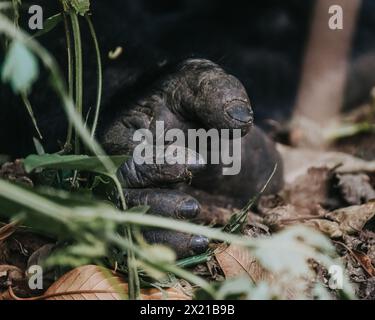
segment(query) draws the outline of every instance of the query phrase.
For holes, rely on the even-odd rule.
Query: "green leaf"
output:
[[[0,179],[0,218],[19,219],[26,225],[41,233],[66,239],[85,237],[86,241],[88,235],[94,235],[98,236],[111,230],[116,230],[117,222],[106,218],[107,214],[122,215],[130,211],[121,212],[116,209],[113,204],[106,201],[98,201],[88,197],[50,188],[39,189],[16,185]],[[145,214],[149,207],[138,207],[131,210],[131,214]]]
[[[260,239],[254,253],[258,258],[263,266],[268,270],[279,275],[285,273],[292,277],[298,277],[310,275],[312,271],[308,263],[308,259],[314,259],[329,267],[332,262],[331,257],[335,256],[335,250],[328,238],[315,230],[301,226],[297,226],[282,231],[271,238]]]
[[[60,13],[57,14],[50,17],[45,20],[43,25],[44,27],[43,29],[39,31],[34,34],[34,37],[39,37],[53,30],[62,20],[62,14]]]
[[[215,298],[219,300],[230,299],[239,299],[239,298],[248,296],[254,288],[253,284],[249,281],[249,278],[243,277],[238,277],[240,278],[229,279],[224,282],[222,284],[217,292],[217,296]]]
[[[338,258],[334,248],[329,239],[316,230],[297,225],[284,230],[270,238],[259,239],[255,248],[252,252],[258,259],[262,266],[279,278],[280,283],[284,282],[290,291],[291,288],[296,300],[303,296],[301,289],[306,288],[306,280],[314,279],[315,275],[311,267],[310,261],[312,259],[328,270],[333,265],[338,266],[344,270],[344,268]],[[345,274],[343,274],[343,288],[338,291],[348,299],[355,299],[355,295],[354,290]],[[272,284],[272,290],[277,289]],[[277,294],[282,296],[282,291]],[[280,290],[285,291],[286,289]]]
[[[43,139],[43,137],[38,126],[36,118],[29,99],[24,93],[21,93],[21,97],[24,104],[26,108],[33,123],[35,129],[38,134],[40,139]]]
[[[92,157],[84,155],[64,155],[64,156],[56,154],[46,154],[42,155],[31,155],[27,157],[24,161],[25,170],[29,173],[36,169],[43,168],[56,169],[78,170],[83,171],[94,172],[110,176],[114,176],[116,174],[116,170],[130,157],[126,156],[114,156],[108,157],[104,156]],[[101,158],[106,158],[112,161],[114,164],[113,172],[108,172],[103,163],[103,159]]]
[[[33,137],[33,140],[36,151],[38,154],[39,155],[44,155],[45,153],[44,147],[43,146],[39,140],[37,138]]]
[[[20,93],[27,94],[38,77],[39,71],[38,63],[35,57],[24,44],[18,41],[13,41],[11,44],[6,56],[2,72],[2,81],[5,83],[10,83],[12,88],[15,93]]]
[[[6,10],[12,7],[12,3],[8,2],[4,2],[6,3],[0,3],[0,10]]]
[[[75,9],[76,13],[82,15],[82,16],[86,14],[90,9],[90,0],[71,0],[70,2],[71,6]]]

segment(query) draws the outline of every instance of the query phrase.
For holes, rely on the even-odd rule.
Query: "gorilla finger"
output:
[[[124,189],[127,204],[130,206],[146,205],[150,206],[151,213],[162,216],[171,217],[177,219],[193,219],[199,214],[200,210],[199,202],[191,196],[179,191],[163,189]]]
[[[249,98],[244,87],[237,78],[227,73],[220,67],[211,61],[202,59],[189,59],[180,64],[176,72],[167,78],[162,85],[166,100],[166,104],[173,112],[183,116],[185,119],[192,120],[198,119],[204,127],[208,128],[225,129],[241,129],[243,133],[247,133],[253,124],[253,112],[251,107]]]
[[[206,237],[198,235],[190,235],[185,233],[172,231],[168,230],[154,229],[150,229],[142,231],[142,233],[146,241],[151,244],[162,244],[167,246],[174,250],[176,254],[178,259],[196,255],[204,253],[208,248],[209,241]]]
[[[149,162],[141,161],[136,155],[126,161],[120,168],[118,172],[119,177],[125,187],[130,188],[160,187],[182,182],[190,181],[195,173],[201,170],[206,166],[199,154],[191,150],[183,148],[186,150],[184,159],[173,164],[167,159],[171,157],[170,153],[167,149],[162,155],[157,155]],[[162,156],[166,158],[162,161],[158,161],[158,156]]]

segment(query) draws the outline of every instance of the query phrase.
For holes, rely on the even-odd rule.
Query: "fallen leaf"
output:
[[[326,217],[338,223],[342,231],[350,235],[355,234],[362,230],[366,223],[374,217],[375,213],[375,200],[367,204],[359,206],[353,206],[336,210],[331,212],[326,215]]]
[[[286,204],[283,198],[278,194],[276,195],[264,195],[260,197],[256,205],[257,209],[258,212],[262,215],[263,215],[267,214],[270,210],[286,205]]]
[[[0,168],[0,178],[6,180],[13,182],[19,183],[28,186],[33,187],[33,183],[29,176],[27,174],[25,170],[21,159],[18,159],[13,162],[7,162],[3,164]]]
[[[0,265],[0,278],[5,277],[6,277],[7,281],[13,282],[14,281],[21,281],[25,278],[24,274],[20,268],[10,265]]]
[[[223,245],[215,250],[215,256],[226,278],[233,278],[238,277],[244,275],[248,276],[254,283],[264,280],[271,280],[271,274],[262,267],[247,248],[242,247],[234,245]]]
[[[369,201],[375,199],[375,191],[371,185],[369,176],[364,174],[355,174],[357,175],[349,174],[337,174],[336,176],[338,180],[337,186],[341,193],[344,200],[350,205],[360,205]]]
[[[366,273],[370,277],[375,278],[375,269],[370,256],[366,254],[361,251],[350,248],[347,244],[338,241],[336,243],[342,246],[348,252],[345,256],[347,270],[350,275],[351,279],[357,282],[363,283],[367,279],[364,277]],[[353,261],[357,262],[361,267],[361,268],[354,264],[353,265]]]
[[[306,278],[313,275],[309,263],[312,259],[323,262],[327,265],[332,262],[329,257],[333,255],[334,249],[329,239],[315,230],[301,225],[298,225],[284,230],[276,234],[269,238],[263,238],[257,239],[257,244],[253,250],[254,256],[258,258],[260,263],[268,270],[274,274],[282,274],[293,279],[301,277]]]
[[[352,250],[352,252],[356,259],[361,265],[366,272],[370,277],[375,277],[375,269],[369,256],[368,256],[362,252],[361,252],[357,250]]]
[[[322,219],[313,219],[305,222],[304,225],[312,227],[320,231],[324,234],[328,236],[333,239],[337,238],[341,238],[343,236],[343,232],[340,229],[339,223],[328,220]]]
[[[309,209],[298,207],[288,204],[271,209],[264,214],[263,223],[273,230],[277,231],[294,224],[302,223],[306,221],[318,219],[325,216],[326,211],[318,205]]]
[[[18,222],[13,222],[8,224],[7,224],[0,228],[0,244],[8,238],[16,231]]]
[[[330,182],[333,175],[332,170],[327,167],[313,167],[308,169],[307,173],[296,178],[293,183],[287,186],[283,192],[283,197],[286,202],[301,209],[311,211],[315,210],[317,206],[325,205],[328,201],[328,196],[331,184]],[[306,212],[303,214],[307,214],[310,212]]]
[[[50,300],[119,300],[126,299],[128,294],[128,285],[119,275],[108,269],[93,265],[86,265],[72,270],[63,276],[53,284],[45,293],[45,299]],[[191,298],[176,288],[169,288],[162,291],[153,287],[152,289],[141,289],[141,299],[146,300],[160,300],[164,299],[171,300],[190,300]]]
[[[326,167],[330,169],[336,168],[334,171],[338,173],[375,173],[375,161],[366,161],[341,152],[328,152],[317,150],[298,148],[298,149],[289,147],[284,145],[278,144],[277,147],[282,157],[284,166],[284,178],[287,183],[292,183],[300,176],[306,174],[309,168],[314,167]]]
[[[25,275],[22,270],[15,266],[11,265],[0,265],[0,300],[9,300],[10,298],[7,288],[11,286],[13,288],[17,291],[23,293],[25,292],[25,286],[27,282]]]
[[[213,226],[216,225],[225,226],[229,222],[231,218],[234,213],[240,211],[240,209],[234,208],[229,209],[221,207],[214,205],[202,205],[200,212],[195,220],[195,222]],[[255,223],[262,223],[262,218],[258,215],[255,214],[249,210],[248,215],[248,224]]]

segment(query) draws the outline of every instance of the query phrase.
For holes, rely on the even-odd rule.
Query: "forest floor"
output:
[[[284,190],[276,195],[262,196],[249,213],[247,225],[242,233],[249,237],[266,237],[291,225],[302,224],[319,230],[331,239],[359,299],[375,299],[375,145],[374,141],[375,133],[368,131],[337,139],[327,150],[317,150],[287,146],[279,144],[279,149],[284,159],[286,184]],[[37,262],[49,253],[54,241],[46,236],[38,234],[27,228],[3,223],[0,227],[0,298],[15,298],[9,291],[9,285],[13,288],[12,292],[21,297],[36,296],[35,292],[31,292],[25,283],[25,273],[29,265]],[[225,246],[216,244],[211,247],[216,251],[213,258],[192,268],[194,273],[210,281],[220,281],[240,275],[247,275],[252,281],[256,282],[269,276],[265,270],[256,264],[254,258],[235,246]],[[197,193],[197,199],[205,198],[205,203],[197,222],[212,226],[224,226],[237,209],[230,206],[226,197],[214,197],[204,193]],[[21,164],[17,162],[3,165],[0,171],[0,178],[31,184],[29,178],[25,175]],[[325,286],[329,286],[329,277],[327,272],[317,264],[314,267],[318,276]],[[48,283],[38,294],[42,294],[55,279],[52,274]],[[363,121],[363,117],[357,114],[352,123]],[[191,288],[185,282],[184,287],[188,292]],[[184,294],[175,297],[182,298],[190,296]]]

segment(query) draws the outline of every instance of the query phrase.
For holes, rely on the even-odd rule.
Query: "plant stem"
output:
[[[82,117],[83,110],[82,106],[83,102],[83,73],[82,50],[82,46],[80,30],[79,22],[77,14],[73,11],[70,11],[69,15],[70,15],[72,26],[74,43],[75,57],[75,100],[77,113]],[[80,143],[79,136],[76,132],[75,137],[75,141],[74,146],[75,154],[80,154]]]
[[[61,71],[54,57],[43,47],[36,41],[28,36],[24,31],[18,30],[15,29],[9,19],[4,15],[0,13],[0,32],[11,38],[19,41],[26,45],[30,49],[39,57],[44,65],[51,73],[51,82],[56,93],[60,99],[65,112],[68,118],[72,123],[77,133],[90,151],[97,156],[101,155],[105,155],[105,152],[95,139],[91,138],[90,134],[83,124],[82,116],[75,111],[74,103],[67,92],[65,82],[63,79]],[[116,168],[112,161],[106,157],[98,157],[108,172],[115,172]]]
[[[13,18],[14,26],[15,24],[16,28],[19,28],[19,20],[20,16],[19,12],[19,8],[21,4],[21,1],[19,0],[12,0],[13,10],[14,17]]]
[[[73,100],[73,88],[74,84],[73,73],[74,64],[73,60],[72,51],[71,34],[66,13],[65,12],[63,8],[62,14],[64,23],[66,42],[66,43],[68,62],[68,91],[69,95]],[[72,121],[71,122],[68,118],[68,125],[67,136],[65,145],[64,149],[66,150],[70,150],[71,148],[72,142],[73,126]]]
[[[186,268],[194,266],[205,263],[211,258],[214,253],[214,251],[210,250],[208,252],[195,256],[186,258],[181,260],[178,260],[175,265],[181,268]]]
[[[102,81],[103,83],[102,74],[102,68],[101,55],[98,41],[94,26],[89,15],[86,14],[85,17],[87,21],[93,41],[94,43],[97,61],[97,96],[96,101],[95,114],[93,123],[91,131],[91,136],[94,137],[98,122],[99,117],[100,109],[102,94]]]
[[[36,131],[37,131],[38,134],[40,139],[43,139],[43,137],[41,133],[37,124],[37,122],[33,111],[32,108],[31,104],[26,94],[22,92],[21,97],[26,108],[31,118]]]
[[[137,267],[135,255],[135,251],[130,247],[126,249],[127,253],[128,276],[129,278],[129,298],[133,300],[135,300],[139,298],[140,294],[140,284]],[[126,237],[129,243],[129,244],[133,244],[132,234],[131,227],[127,225],[126,230]]]
[[[21,98],[30,116],[33,123],[34,127],[38,134],[40,139],[43,139],[42,135],[37,124],[37,122],[30,102],[26,93],[21,93]],[[20,16],[19,12],[19,8],[21,4],[21,0],[12,0],[13,12],[14,17],[13,18],[13,22],[16,29],[19,29],[19,20]]]
[[[127,248],[127,260],[129,280],[129,298],[133,300],[138,299],[140,295],[140,284],[134,250]],[[117,177],[115,175],[111,176],[115,184],[118,193],[120,197],[120,199],[122,210],[126,210],[127,208],[125,199],[122,187],[120,182]],[[130,245],[133,245],[133,241],[132,232],[131,226],[126,226],[125,231],[126,238]]]
[[[250,211],[253,206],[263,194],[276,173],[278,167],[277,162],[274,167],[272,172],[268,178],[266,182],[260,191],[252,198],[250,200],[240,212],[237,212],[233,214],[229,222],[222,229],[227,232],[231,233],[235,233],[239,232],[247,220],[249,211]]]
[[[0,13],[0,31],[10,38],[20,41],[33,51],[41,60],[46,69],[50,70],[52,83],[54,89],[61,101],[63,107],[68,119],[72,122],[77,137],[79,136],[90,151],[97,156],[106,154],[105,152],[95,139],[91,137],[83,122],[82,115],[75,107],[72,98],[66,90],[65,80],[64,82],[61,71],[54,57],[43,47],[36,41],[28,36],[24,31],[18,30],[15,29],[7,17]],[[139,297],[139,279],[135,263],[131,263],[130,266],[132,267],[129,271],[129,276],[133,278],[134,287],[132,291],[135,297]],[[115,172],[116,168],[113,162],[106,157],[98,157],[108,172]],[[117,177],[113,176],[113,180],[114,180],[121,199],[122,207],[126,210],[126,204],[125,199],[121,185]],[[128,250],[130,259],[134,261],[134,253],[131,248]],[[129,236],[129,242],[132,243],[132,238]],[[61,206],[58,211],[63,208]],[[82,84],[79,88],[82,89]]]

